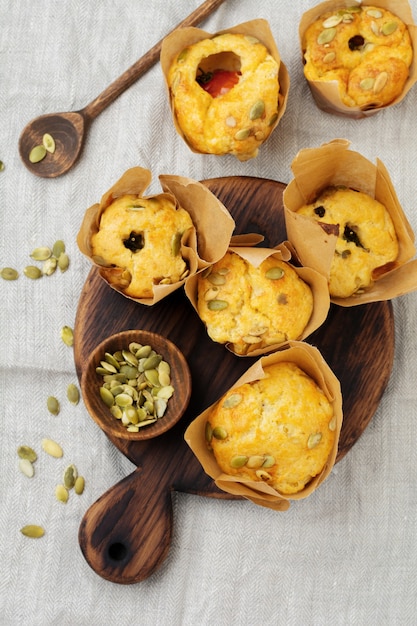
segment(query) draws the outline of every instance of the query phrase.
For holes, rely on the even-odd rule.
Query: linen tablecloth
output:
[[[339,138],[349,139],[352,148],[374,162],[379,157],[387,168],[412,228],[417,231],[416,88],[400,104],[364,120],[350,120],[325,113],[316,108],[303,74],[298,39],[299,19],[315,3],[298,0],[228,0],[201,25],[211,33],[256,18],[267,19],[291,78],[288,106],[281,123],[255,159],[241,164],[236,158],[193,154],[174,130],[158,63],[95,120],[89,131],[82,157],[70,172],[55,179],[37,178],[24,167],[18,153],[19,134],[29,120],[43,113],[81,109],[196,7],[199,0],[173,1],[1,0],[0,11],[0,158],[5,167],[0,173],[0,267],[13,266],[21,272],[18,281],[1,281],[0,368],[1,401],[0,508],[0,624],[41,626],[161,625],[324,625],[415,624],[417,619],[416,567],[417,559],[417,422],[416,418],[417,294],[409,294],[395,299],[395,357],[391,378],[371,423],[349,453],[336,465],[330,477],[310,498],[293,503],[287,512],[274,512],[245,501],[218,500],[173,492],[174,531],[170,551],[160,568],[149,579],[128,586],[107,582],[89,567],[78,546],[78,528],[88,507],[135,468],[92,421],[82,401],[75,407],[64,400],[68,383],[77,382],[72,349],[62,343],[59,332],[65,324],[73,328],[80,294],[91,266],[77,249],[76,237],[84,212],[130,167],[138,165],[150,169],[154,177],[148,193],[159,193],[158,174],[184,175],[197,180],[232,175],[261,177],[289,183],[291,162],[299,150]],[[58,238],[65,241],[70,261],[69,270],[33,282],[22,274],[34,247],[53,244]],[[55,500],[54,487],[65,464],[73,462],[86,479],[85,493],[63,505]],[[19,444],[30,444],[39,454],[32,480],[19,472],[16,449]],[[45,436],[62,443],[65,463],[41,454],[40,442]],[[39,523],[47,529],[44,537],[35,541],[18,532],[27,523]],[[62,399],[59,416],[50,415],[45,404],[50,394]]]

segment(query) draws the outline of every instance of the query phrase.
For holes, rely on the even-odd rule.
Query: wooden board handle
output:
[[[172,531],[172,511],[171,492],[163,484],[160,491],[155,490],[155,486],[147,490],[142,487],[147,478],[141,475],[143,469],[139,468],[110,489],[91,506],[84,517],[79,529],[79,544],[86,561],[95,572],[109,581],[124,584],[129,584],[143,580],[152,574],[164,560],[169,549]]]

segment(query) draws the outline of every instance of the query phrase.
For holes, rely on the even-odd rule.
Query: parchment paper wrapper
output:
[[[302,342],[288,342],[278,351],[270,355],[262,357],[245,372],[231,388],[235,388],[245,383],[254,381],[264,377],[263,367],[279,362],[293,362],[314,380],[332,403],[336,420],[335,440],[333,448],[325,465],[320,473],[301,491],[295,494],[283,495],[266,483],[259,481],[253,481],[225,474],[220,469],[213,454],[208,448],[205,437],[205,425],[221,398],[202,413],[190,424],[185,433],[185,440],[200,462],[205,472],[212,478],[220,489],[231,494],[249,499],[256,504],[279,511],[287,510],[290,505],[290,500],[297,500],[305,498],[315,491],[320,484],[328,477],[335,463],[343,417],[340,383],[321,355],[318,349]]]
[[[177,207],[181,207],[190,214],[194,227],[184,234],[181,244],[181,252],[189,267],[189,276],[223,257],[228,248],[235,223],[230,214],[224,206],[203,184],[185,177],[166,175],[161,175],[159,179],[164,193],[146,197],[144,194],[151,181],[151,174],[149,170],[139,167],[135,167],[126,171],[122,176],[102,197],[100,202],[87,209],[77,237],[77,243],[80,250],[98,269],[100,276],[114,289],[130,299],[145,305],[153,305],[183,285],[186,279],[167,285],[153,285],[153,298],[134,298],[126,295],[118,282],[120,275],[124,268],[106,267],[97,263],[92,255],[91,238],[99,229],[101,215],[114,199],[127,194],[134,194],[144,198],[160,197],[165,194],[175,201]]]
[[[417,260],[411,260],[416,251],[414,244],[414,234],[398,199],[388,173],[382,162],[378,159],[375,165],[356,152],[348,150],[350,143],[344,139],[336,139],[320,147],[301,150],[292,162],[294,178],[283,192],[284,213],[288,239],[294,247],[302,264],[315,269],[328,278],[337,239],[337,235],[323,228],[316,220],[296,213],[299,208],[305,204],[313,202],[320,192],[329,186],[342,185],[356,189],[368,194],[383,204],[392,218],[399,245],[399,251],[396,261],[384,270],[374,272],[375,281],[372,286],[361,293],[355,294],[347,298],[331,298],[332,302],[345,307],[391,299],[417,289]]]
[[[299,340],[305,339],[322,325],[327,317],[330,304],[327,281],[325,277],[315,270],[307,266],[301,267],[291,265],[302,280],[310,286],[313,296],[313,310],[309,321]],[[245,237],[240,236],[231,240],[234,245],[228,249],[237,254],[257,268],[268,256],[274,256],[278,259],[290,263],[292,257],[290,247],[284,242],[273,249],[257,247],[248,247],[256,243],[257,235],[249,234]],[[185,292],[198,315],[197,301],[198,297],[198,273],[186,279]],[[238,356],[248,356],[253,357],[269,353],[281,347],[285,342],[267,346],[261,349],[255,347],[249,350],[247,354],[243,355],[235,353],[232,344],[225,344],[226,348]]]
[[[361,6],[376,6],[390,11],[404,22],[408,28],[414,52],[412,64],[409,69],[409,75],[401,95],[395,99],[388,105],[368,109],[359,107],[349,107],[341,101],[337,81],[307,81],[314,99],[318,107],[325,112],[357,119],[371,116],[381,110],[400,103],[417,80],[417,61],[415,57],[417,50],[417,28],[413,20],[410,4],[405,0],[364,0],[360,3],[350,0],[327,0],[304,13],[299,24],[299,37],[303,61],[305,49],[303,44],[305,30],[323,14],[329,11],[334,11],[344,7]]]
[[[279,66],[278,77],[280,88],[278,106],[278,116],[272,127],[271,135],[284,114],[287,104],[290,82],[290,78],[286,66],[282,61],[276,44],[267,21],[263,19],[255,19],[215,33],[210,33],[199,28],[191,27],[176,29],[165,38],[162,44],[160,61],[165,81],[174,125],[177,132],[194,153],[200,153],[189,144],[180,127],[177,120],[167,79],[170,67],[180,52],[188,46],[223,33],[242,34],[257,38],[268,50]]]

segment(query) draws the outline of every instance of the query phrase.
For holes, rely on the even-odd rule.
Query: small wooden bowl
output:
[[[142,330],[127,330],[110,336],[101,342],[93,351],[87,360],[81,379],[81,389],[84,402],[92,418],[108,435],[133,441],[147,440],[158,436],[167,431],[179,421],[188,406],[191,394],[191,376],[186,359],[177,347],[165,337],[154,333]],[[112,354],[119,350],[126,349],[131,342],[135,342],[145,345],[149,345],[169,363],[171,370],[171,383],[174,389],[174,393],[168,401],[165,414],[154,423],[143,427],[137,432],[131,432],[117,419],[111,413],[108,407],[101,398],[99,390],[103,383],[102,376],[95,371],[103,359],[106,351]]]

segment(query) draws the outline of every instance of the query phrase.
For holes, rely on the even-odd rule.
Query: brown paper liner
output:
[[[409,75],[401,95],[394,99],[390,104],[370,109],[364,109],[360,107],[348,107],[341,101],[337,81],[307,81],[316,104],[323,111],[341,116],[359,119],[373,115],[379,111],[395,105],[402,101],[417,80],[417,61],[415,57],[417,49],[417,27],[414,23],[410,3],[406,0],[364,0],[360,3],[350,0],[328,0],[319,4],[303,14],[299,26],[299,36],[302,56],[304,60],[304,34],[308,27],[324,13],[337,10],[344,7],[359,6],[376,6],[388,10],[399,17],[406,25],[408,29],[414,52],[412,63],[409,69]]]
[[[188,146],[193,153],[200,153],[189,144],[178,123],[174,109],[170,90],[167,79],[170,68],[179,53],[187,47],[205,39],[211,38],[217,35],[228,33],[248,35],[257,38],[268,50],[279,66],[278,77],[280,87],[278,107],[278,116],[272,127],[271,135],[283,116],[287,105],[290,83],[290,78],[286,66],[282,61],[275,41],[267,21],[263,19],[255,19],[215,33],[210,33],[199,28],[191,27],[176,29],[163,40],[161,51],[160,62],[165,82],[174,125],[177,132]]]
[[[327,283],[327,279],[320,273],[308,266],[300,267],[291,265],[302,280],[310,286],[313,296],[313,310],[309,321],[300,338],[302,340],[309,336],[323,324],[328,314],[330,302]],[[290,247],[284,242],[273,249],[257,247],[249,247],[236,245],[236,241],[241,242],[240,238],[236,239],[232,237],[233,245],[228,250],[239,255],[252,265],[258,267],[268,256],[274,256],[280,260],[290,262],[292,256]],[[198,296],[198,273],[186,279],[185,292],[198,315],[198,309],[197,304]],[[233,344],[225,344],[226,349],[240,357],[248,356],[253,357],[267,354],[280,348],[286,341],[261,348],[250,349],[246,355],[237,354],[233,349]],[[246,235],[246,244],[252,243],[252,235]]]
[[[246,498],[259,505],[276,510],[283,511],[288,509],[290,505],[290,500],[299,500],[307,497],[328,477],[335,463],[343,417],[340,383],[321,355],[317,348],[302,342],[288,342],[278,351],[270,355],[262,357],[245,372],[230,388],[235,388],[243,384],[257,380],[264,376],[263,368],[274,363],[289,361],[294,363],[314,380],[332,403],[336,420],[336,434],[333,448],[325,465],[320,473],[301,491],[295,494],[283,495],[264,482],[253,481],[224,474],[219,467],[213,454],[208,448],[205,436],[205,425],[221,398],[202,413],[190,424],[185,433],[185,440],[190,447],[201,464],[204,470],[215,482],[218,487],[228,493]]]
[[[101,200],[86,210],[77,238],[77,243],[81,252],[98,268],[100,276],[114,289],[131,300],[150,306],[164,298],[184,284],[185,279],[169,285],[153,285],[153,298],[134,298],[125,294],[119,283],[120,275],[124,268],[106,267],[100,265],[94,260],[91,247],[91,237],[99,230],[101,214],[115,199],[124,195],[132,194],[145,198],[149,198],[167,196],[174,201],[177,207],[181,207],[189,213],[194,225],[183,237],[181,245],[182,256],[187,261],[190,277],[200,269],[222,258],[227,250],[235,226],[235,222],[223,204],[202,184],[186,177],[163,175],[159,177],[164,193],[146,197],[144,194],[151,181],[152,176],[149,170],[139,167],[134,167],[127,170],[117,182],[102,196]]]
[[[284,213],[288,239],[294,247],[302,264],[315,269],[328,279],[338,234],[323,230],[317,221],[296,212],[303,205],[314,201],[321,191],[330,186],[341,185],[357,189],[373,197],[384,205],[392,218],[399,245],[399,253],[392,267],[375,276],[375,282],[366,290],[346,298],[331,298],[331,301],[341,306],[352,306],[366,303],[391,299],[417,289],[417,261],[411,261],[416,251],[414,244],[414,233],[400,204],[386,168],[378,158],[376,166],[358,153],[348,149],[350,144],[346,139],[336,139],[319,147],[301,150],[292,162],[293,179],[283,192]]]

